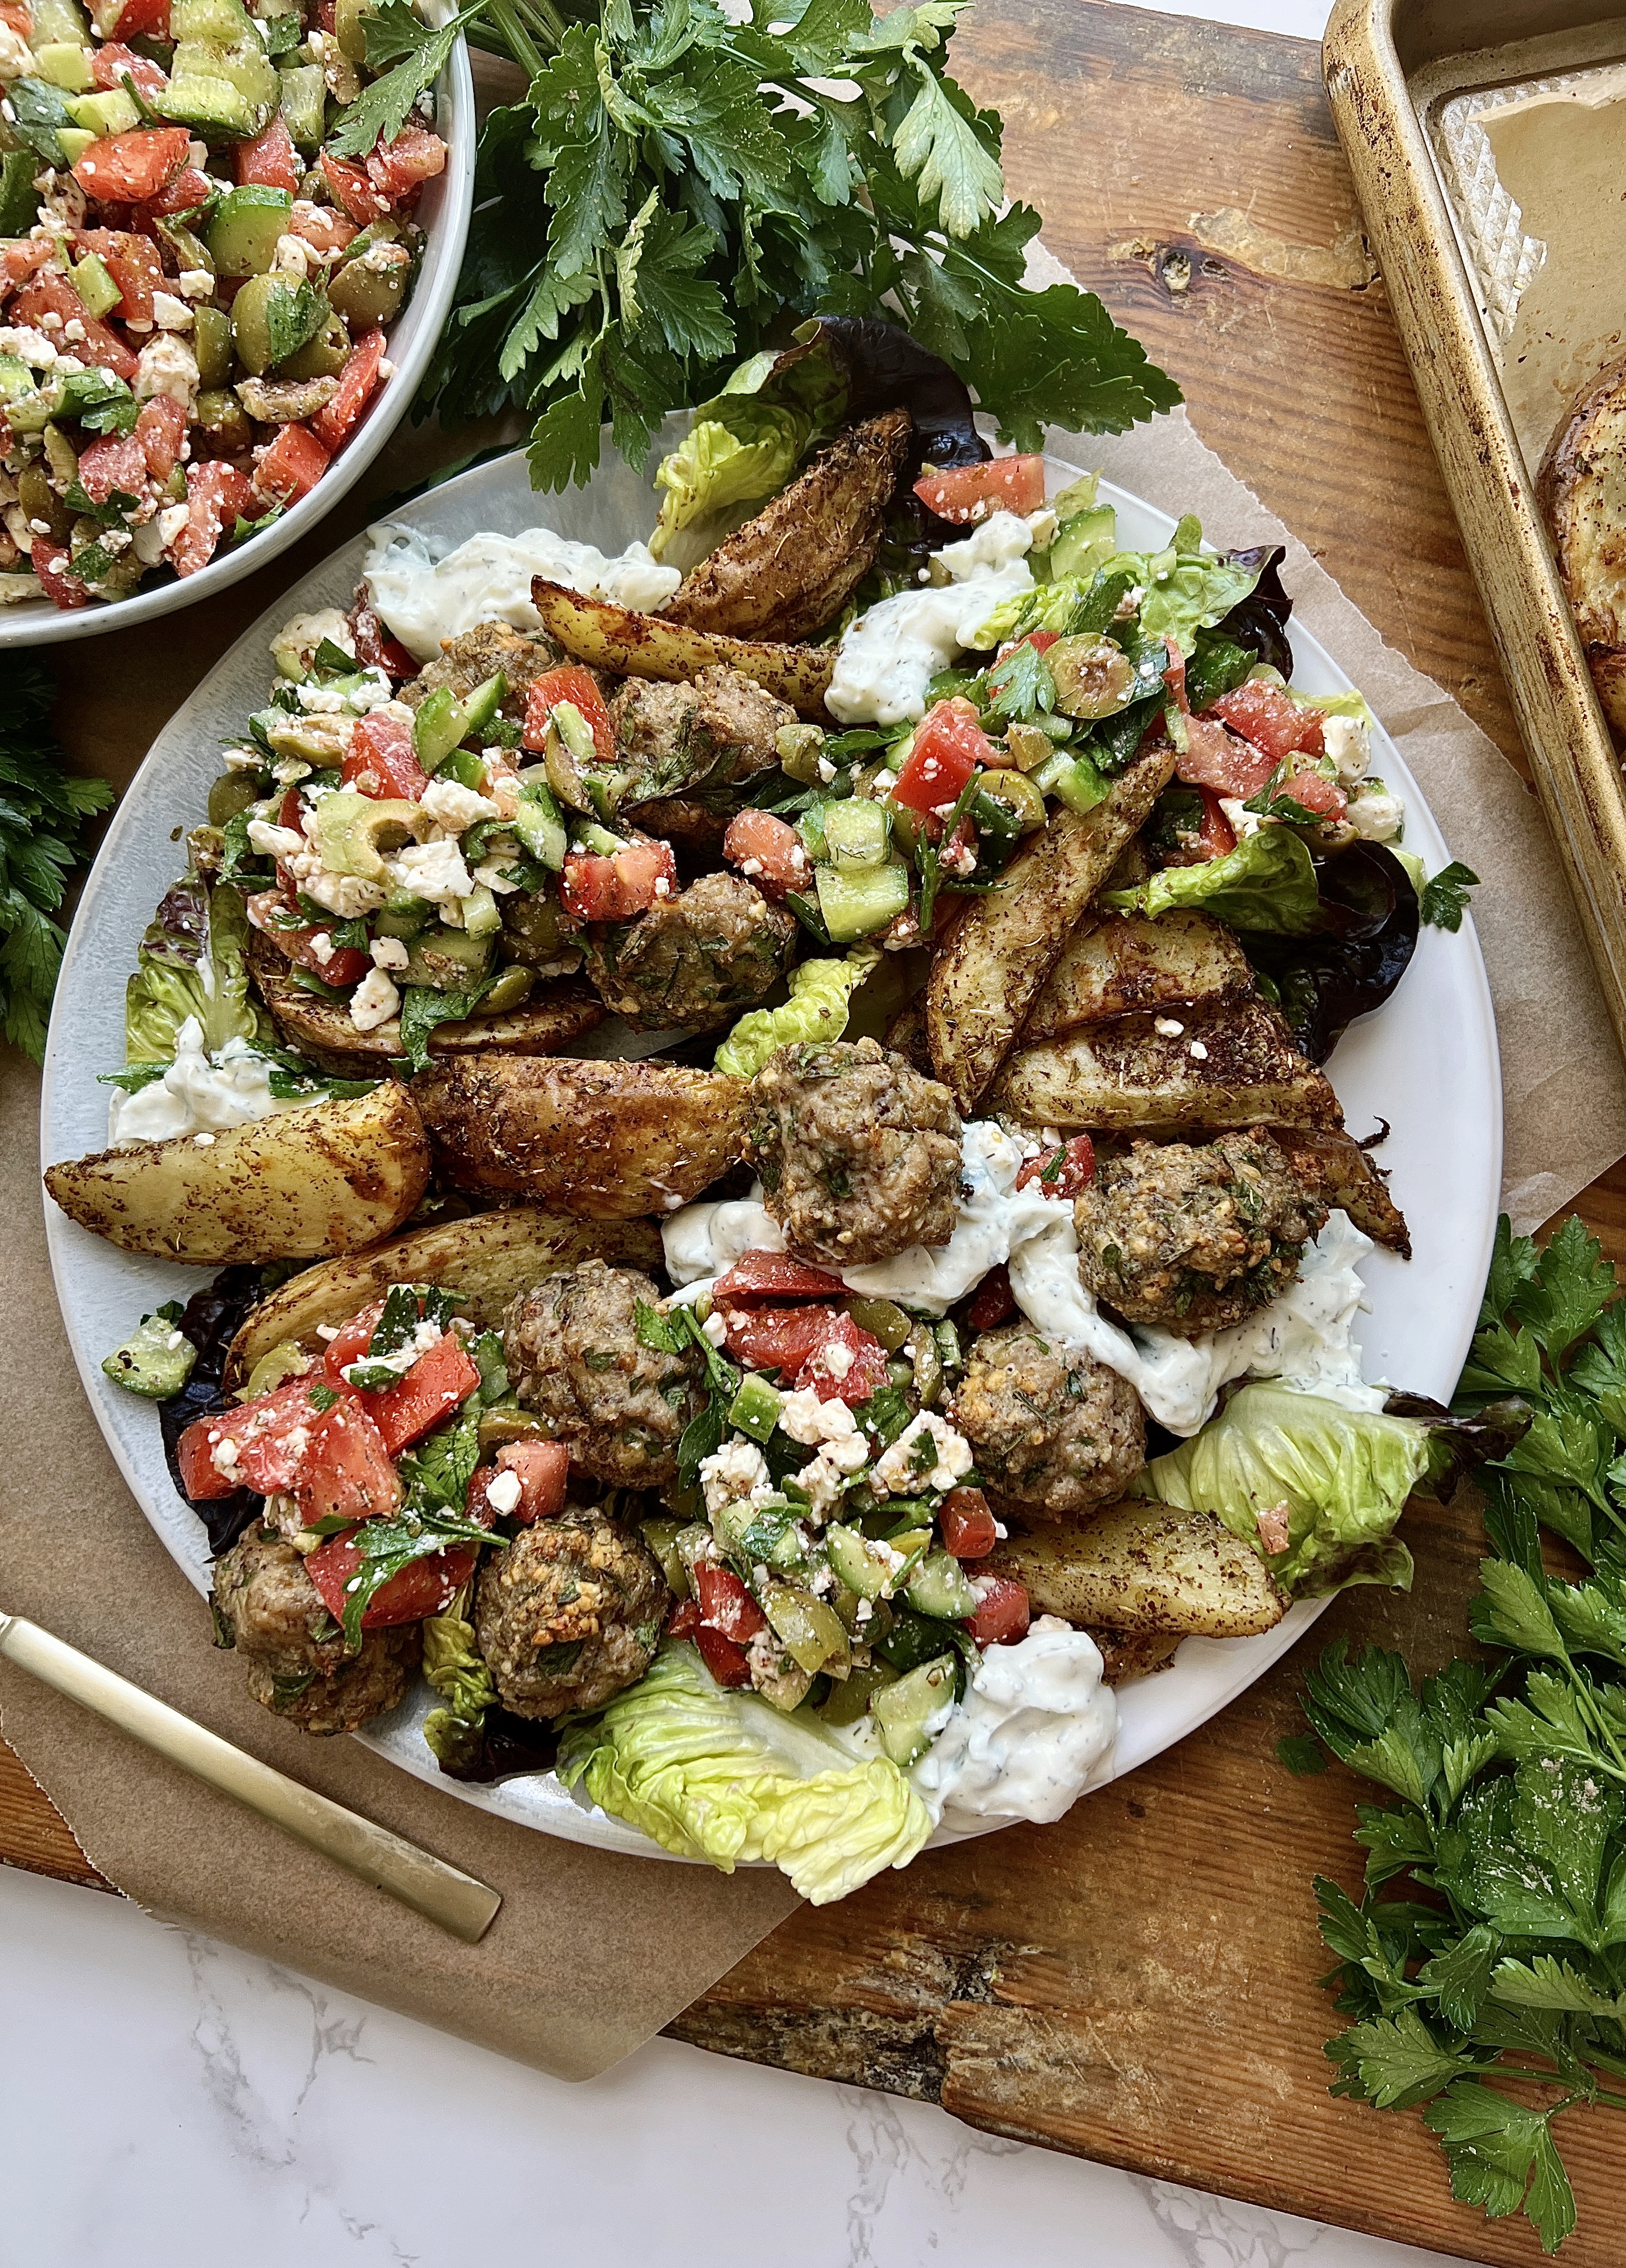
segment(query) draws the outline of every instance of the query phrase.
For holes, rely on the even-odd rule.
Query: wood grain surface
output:
[[[801,1911],[684,2015],[673,2032],[714,2051],[931,2101],[983,2128],[1489,2263],[1535,2263],[1541,2256],[1528,2231],[1452,2205],[1438,2153],[1414,2116],[1383,2117],[1330,2097],[1321,2043],[1335,2024],[1314,1981],[1327,1962],[1314,1929],[1313,1875],[1357,1881],[1350,1775],[1295,1780],[1274,1759],[1276,1739],[1297,1728],[1302,1647],[1207,1727],[1049,1829],[1019,1829],[926,1858],[831,1909]],[[1046,242],[1180,379],[1201,435],[1304,539],[1390,641],[1448,688],[1523,770],[1511,713],[1324,103],[1313,47],[1088,0],[979,0],[956,46],[962,75],[980,100],[1003,111],[1010,187],[1045,212]],[[76,766],[127,782],[152,733],[253,615],[368,517],[378,498],[492,436],[398,435],[372,480],[303,549],[159,635],[113,632],[59,661],[61,729]],[[1420,1669],[1460,1649],[1481,1535],[1471,1506],[1409,1516],[1419,1581],[1408,1600],[1361,1590],[1332,1609],[1309,1645],[1344,1633],[1403,1646]],[[1566,2136],[1582,2221],[1563,2257],[1576,2268],[1618,2268],[1619,2132],[1600,2119]],[[75,1881],[98,1881],[63,1824],[9,1753],[0,1750],[0,1858]],[[1579,1204],[1613,1257],[1626,1258],[1626,1171],[1616,1168]]]

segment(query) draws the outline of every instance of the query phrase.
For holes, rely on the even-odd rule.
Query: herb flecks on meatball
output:
[[[627,679],[609,705],[620,759],[632,775],[625,799],[629,802],[681,794],[696,787],[739,784],[778,765],[777,733],[797,721],[795,711],[741,673],[723,665],[703,669],[691,684],[635,678]]]
[[[676,1447],[684,1428],[699,1407],[698,1359],[691,1349],[675,1355],[643,1344],[638,1334],[638,1307],[657,1306],[661,1295],[648,1276],[592,1260],[577,1269],[545,1279],[514,1300],[504,1318],[505,1358],[521,1404],[537,1412],[568,1448],[573,1467],[609,1484],[644,1489],[670,1485],[676,1479]]]
[[[750,881],[718,871],[654,903],[639,919],[592,933],[588,947],[588,973],[606,1005],[639,1028],[713,1029],[727,1024],[759,1001],[782,976],[797,929],[794,916],[773,906]]]
[[[1098,1158],[1095,1178],[1075,1203],[1081,1277],[1088,1289],[1127,1320],[1159,1325],[1191,1337],[1234,1325],[1273,1300],[1294,1280],[1305,1246],[1327,1221],[1327,1207],[1299,1184],[1282,1149],[1266,1130],[1226,1133],[1208,1145],[1137,1141],[1126,1155]]]
[[[643,1676],[654,1657],[671,1596],[660,1567],[640,1538],[622,1524],[588,1511],[568,1512],[560,1519],[539,1521],[523,1529],[506,1550],[492,1555],[479,1576],[474,1616],[477,1642],[506,1707],[524,1717],[544,1718],[593,1710]]]
[[[951,1420],[972,1442],[981,1477],[1024,1512],[1061,1516],[1083,1513],[1120,1496],[1144,1461],[1144,1418],[1138,1397],[1127,1381],[1081,1349],[1055,1347],[1030,1325],[1017,1322],[977,1338],[950,1409]]]
[[[961,1170],[960,1120],[948,1089],[868,1037],[856,1042],[811,1042],[779,1049],[755,1080],[751,1148],[769,1209],[794,1255],[838,1267],[880,1262],[920,1246],[945,1245],[954,1232]]]
[[[358,1653],[348,1653],[343,1636],[293,1548],[266,1528],[252,1528],[215,1565],[213,1602],[221,1641],[231,1644],[248,1663],[249,1694],[273,1712],[317,1735],[352,1730],[397,1705],[405,1695],[421,1657],[421,1626],[415,1623],[364,1632]]]

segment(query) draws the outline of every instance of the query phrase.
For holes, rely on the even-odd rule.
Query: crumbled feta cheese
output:
[[[511,1514],[517,1508],[521,1494],[521,1487],[518,1473],[511,1469],[499,1470],[486,1488],[486,1502],[492,1510],[502,1515]]]
[[[33,74],[36,68],[34,58],[26,40],[11,26],[0,22],[0,81],[11,82]]]
[[[765,1461],[758,1446],[736,1434],[700,1463],[698,1469],[707,1513],[712,1514],[737,1501],[755,1502],[773,1492]]]
[[[1324,714],[1322,718],[1322,736],[1324,753],[1333,761],[1339,782],[1348,787],[1365,776],[1371,755],[1370,733],[1362,718]]]
[[[358,918],[381,906],[388,894],[383,887],[363,877],[336,873],[323,867],[318,852],[310,850],[286,862],[299,887],[315,902],[341,919]]]
[[[974,1460],[967,1439],[932,1411],[921,1411],[877,1461],[870,1479],[876,1495],[916,1493],[922,1488],[946,1491],[957,1485],[972,1469]],[[922,1442],[929,1440],[935,1452],[933,1462],[916,1462]]]
[[[169,332],[161,332],[141,350],[131,389],[138,401],[166,394],[178,401],[190,412],[195,405],[200,382],[198,364],[192,349],[181,339]]]
[[[160,330],[167,332],[180,331],[193,327],[194,311],[185,298],[159,289],[153,292],[153,320]]]
[[[408,964],[410,956],[407,946],[402,939],[392,937],[380,937],[372,940],[369,950],[375,967],[385,971],[403,969]]]
[[[287,860],[303,853],[304,838],[295,830],[262,820],[252,819],[248,822],[247,834],[249,846],[262,856],[277,861]]]
[[[176,278],[177,291],[188,299],[204,299],[211,297],[216,286],[216,278],[206,270],[182,269]]]
[[[308,940],[309,951],[323,969],[332,959],[336,950],[331,935],[324,931],[318,931],[312,933]]]
[[[701,1325],[702,1332],[713,1346],[721,1350],[727,1344],[727,1324],[721,1312],[713,1311]]]
[[[1358,787],[1351,796],[1347,809],[1348,822],[1360,836],[1384,843],[1399,839],[1404,832],[1405,806],[1401,798],[1387,791],[1383,781],[1373,779]]]
[[[425,843],[409,845],[385,864],[391,880],[399,887],[427,902],[448,905],[471,895],[474,886],[455,839],[443,837]]]
[[[421,809],[449,833],[457,836],[479,821],[499,816],[497,803],[453,779],[435,777],[420,798]]]
[[[170,549],[189,522],[191,506],[188,503],[178,502],[160,509],[155,523],[163,549]]]
[[[857,1422],[850,1407],[840,1400],[822,1401],[810,1388],[786,1394],[780,1404],[778,1421],[780,1430],[791,1440],[809,1446],[850,1438],[858,1432]]]
[[[521,887],[513,879],[510,868],[499,858],[484,862],[472,870],[474,881],[486,887],[497,895],[513,893]]]
[[[277,238],[272,264],[273,272],[289,275],[301,281],[307,277],[312,256],[312,248],[301,239],[291,233],[285,233]]]
[[[374,967],[356,988],[349,1005],[350,1020],[358,1031],[365,1032],[375,1029],[398,1013],[401,998],[395,985],[383,969]]]

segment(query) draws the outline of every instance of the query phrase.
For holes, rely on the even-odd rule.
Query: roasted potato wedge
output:
[[[420,1113],[404,1086],[388,1080],[363,1097],[304,1105],[204,1138],[190,1136],[121,1148],[51,1167],[44,1177],[51,1197],[74,1220],[126,1250],[198,1265],[323,1256],[358,1250],[397,1232],[422,1199],[430,1174],[430,1146]]]
[[[1089,1631],[1103,1657],[1104,1683],[1115,1688],[1171,1666],[1182,1636],[1096,1628]]]
[[[1178,1034],[1158,1033],[1153,1014],[1127,1016],[1077,1031],[1061,1040],[1020,1050],[1010,1061],[988,1097],[987,1110],[1031,1125],[1095,1131],[1158,1131],[1227,1129],[1273,1122],[1337,1129],[1342,1123],[1338,1100],[1324,1074],[1297,1052],[1281,1017],[1260,1002],[1191,1011]]]
[[[432,1137],[438,1168],[456,1187],[495,1195],[519,1194],[573,1218],[610,1221],[665,1212],[691,1198],[744,1155],[750,1090],[746,1082],[655,1061],[543,1059],[484,1054],[434,1064],[414,1082],[413,1092]]]
[[[345,1009],[308,992],[291,980],[288,959],[259,932],[250,932],[248,960],[253,980],[285,1042],[336,1077],[381,1077],[403,1053],[399,1021],[395,1018],[366,1033],[357,1030]],[[605,1006],[585,980],[565,979],[543,984],[517,1009],[494,1017],[444,1024],[431,1032],[428,1047],[432,1055],[460,1055],[492,1050],[528,1056],[555,1054],[605,1019]]]
[[[1351,1135],[1334,1128],[1275,1127],[1270,1131],[1289,1156],[1297,1180],[1330,1206],[1341,1207],[1353,1224],[1378,1243],[1408,1259],[1411,1254],[1409,1233],[1404,1216],[1391,1197],[1384,1175]]]
[[[1185,1512],[1149,1500],[1127,1498],[1061,1530],[1011,1535],[983,1564],[988,1572],[1012,1577],[1025,1585],[1034,1609],[1082,1626],[1127,1632],[1234,1637],[1255,1635],[1274,1627],[1286,1611],[1286,1603],[1258,1553],[1208,1513]]]
[[[661,615],[639,614],[536,577],[532,585],[533,601],[550,636],[571,656],[612,674],[691,682],[706,667],[723,664],[750,678],[810,718],[823,718],[824,696],[834,668],[835,650],[756,642],[691,628]]]
[[[846,429],[762,511],[720,544],[688,577],[663,609],[666,618],[697,630],[757,639],[791,641],[809,636],[831,623],[868,570],[883,532],[885,509],[907,457],[913,423],[906,409],[895,409]]]
[[[408,1233],[363,1254],[330,1260],[288,1279],[253,1310],[230,1348],[223,1381],[227,1394],[240,1387],[262,1356],[275,1346],[292,1340],[312,1353],[320,1350],[319,1326],[340,1324],[397,1282],[440,1285],[462,1294],[462,1314],[479,1329],[496,1328],[512,1299],[547,1275],[573,1268],[589,1257],[649,1270],[661,1259],[658,1230],[647,1220],[589,1225],[528,1206],[514,1206]]]
[[[1613,364],[1576,401],[1540,467],[1536,493],[1553,537],[1563,578],[1601,705],[1617,740],[1626,741],[1626,358]]]
[[[1172,775],[1174,751],[1162,747],[1138,757],[1113,783],[1108,797],[1084,814],[1061,807],[1007,869],[998,887],[972,899],[933,962],[926,992],[928,1040],[934,1065],[963,1113],[971,1114],[990,1086],[1075,925]]]
[[[1073,932],[1024,1027],[1023,1042],[1034,1045],[1086,1025],[1135,1012],[1250,998],[1256,990],[1253,971],[1233,932],[1201,912],[1176,908],[1155,921],[1140,916],[1087,917]]]

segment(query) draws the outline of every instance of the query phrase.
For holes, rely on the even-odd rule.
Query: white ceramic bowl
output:
[[[33,646],[82,639],[175,614],[258,570],[307,534],[344,495],[370,465],[410,406],[447,319],[464,250],[472,206],[477,129],[473,88],[466,49],[461,36],[436,85],[436,129],[447,144],[447,166],[426,185],[416,215],[425,231],[425,248],[416,287],[389,335],[387,351],[395,371],[379,389],[355,436],[316,486],[267,530],[188,577],[140,588],[129,599],[63,611],[44,598],[0,608],[0,648]]]

